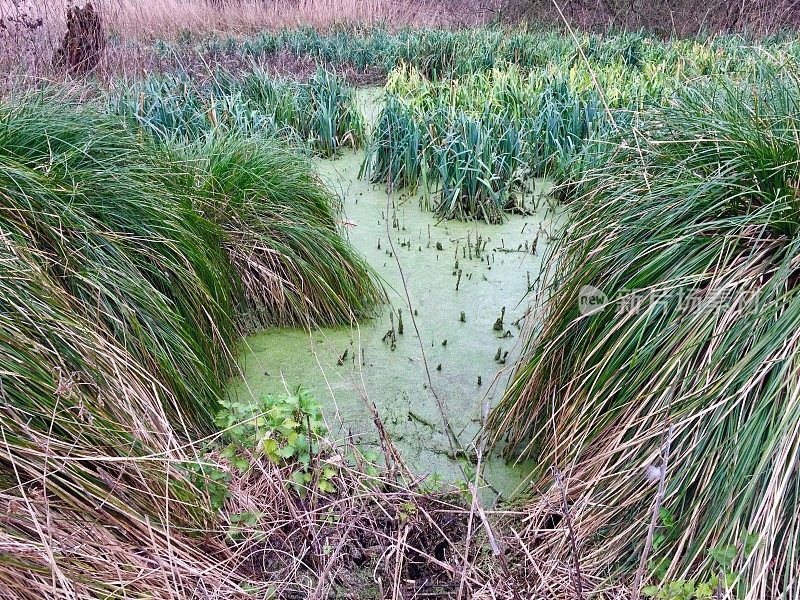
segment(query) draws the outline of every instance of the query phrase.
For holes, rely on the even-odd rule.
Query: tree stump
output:
[[[83,8],[75,6],[67,10],[67,30],[60,45],[57,49],[53,61],[55,67],[64,69],[73,74],[85,74],[95,70],[101,59],[105,49],[106,41],[100,16],[90,1]]]

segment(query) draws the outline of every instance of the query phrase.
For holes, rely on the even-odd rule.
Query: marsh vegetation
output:
[[[615,598],[716,599],[797,598],[798,488],[797,331],[800,45],[794,33],[773,31],[765,18],[750,32],[657,37],[642,31],[583,31],[573,15],[564,30],[502,21],[510,6],[467,10],[467,3],[309,3],[153,2],[146,36],[133,30],[134,12],[125,3],[98,2],[91,64],[71,69],[62,51],[64,5],[0,3],[4,94],[0,104],[0,535],[0,596],[12,598]]]

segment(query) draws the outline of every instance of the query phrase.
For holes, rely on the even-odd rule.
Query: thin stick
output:
[[[390,180],[387,196],[387,204],[385,225],[387,236],[391,251],[396,263],[402,284],[406,303],[418,341],[422,360],[428,383],[428,388],[436,403],[445,431],[452,456],[456,459],[464,450],[451,425],[442,402],[435,390],[423,342],[414,312],[405,274],[392,239],[392,234],[389,223],[389,214],[391,198],[393,187]],[[456,461],[464,479],[469,479],[460,461]]]
[[[486,423],[489,407],[488,402],[481,410],[482,417],[480,434],[480,440],[477,450],[477,462],[474,480],[474,485],[470,483],[471,493],[471,497],[470,510],[467,527],[463,558],[464,569],[458,591],[457,600],[461,600],[465,587],[467,574],[470,567],[469,560],[469,554],[471,546],[473,528],[473,524],[476,508],[480,509],[477,487],[480,480],[483,463],[483,457],[486,446]],[[494,539],[487,523],[487,534],[492,541]]]
[[[494,534],[483,508],[479,502],[475,502],[475,508],[487,534],[489,544],[492,550],[493,555],[498,559],[508,584],[511,589],[514,600],[522,600],[511,572],[507,559],[498,542]],[[477,497],[477,490],[474,484],[470,482],[469,487],[474,499]]]
[[[567,525],[572,552],[573,560],[573,584],[575,588],[576,595],[579,600],[584,600],[583,589],[583,585],[580,567],[579,552],[579,547],[574,530],[566,493],[563,477],[561,473],[555,465],[552,469],[555,480],[561,492],[562,507],[562,513]]]
[[[653,546],[654,533],[657,526],[660,515],[660,510],[664,500],[666,484],[666,477],[671,446],[671,442],[673,431],[673,426],[669,426],[666,433],[666,438],[662,454],[662,462],[660,468],[660,476],[658,490],[654,503],[652,514],[645,545],[636,574],[634,589],[638,592],[641,590],[644,576],[646,571],[648,558]]]
[[[552,0],[552,2],[569,32],[584,63],[585,63],[593,84],[600,97],[607,115],[615,130],[619,130],[619,127],[607,102],[605,93],[598,81],[594,71],[591,66],[573,29],[564,15],[560,6],[557,0]]]

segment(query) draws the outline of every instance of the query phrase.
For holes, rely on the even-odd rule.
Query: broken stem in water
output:
[[[395,251],[388,220],[386,220],[385,224],[390,247],[397,266],[407,307],[411,316],[411,321],[419,343],[422,361],[428,384],[428,388],[436,403],[452,455],[457,456],[464,453],[464,448],[460,443],[451,425],[441,400],[435,390],[424,347],[412,304],[405,274],[398,255]],[[392,188],[390,183],[387,196],[387,215],[390,207]],[[464,479],[469,479],[461,463],[456,461]]]

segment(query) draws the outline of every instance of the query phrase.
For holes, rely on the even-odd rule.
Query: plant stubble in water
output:
[[[360,155],[347,154],[338,160],[318,160],[319,173],[344,199],[344,225],[351,242],[385,281],[390,302],[375,319],[349,327],[312,330],[274,329],[247,337],[240,352],[241,375],[231,383],[230,393],[237,398],[258,397],[303,385],[323,402],[325,417],[334,438],[351,435],[365,445],[377,443],[377,433],[364,399],[372,401],[408,466],[421,475],[438,476],[445,482],[463,480],[462,467],[452,453],[436,401],[430,391],[420,345],[411,317],[416,321],[434,387],[444,407],[451,426],[468,455],[480,430],[482,410],[499,398],[518,352],[519,322],[527,308],[529,283],[538,277],[547,237],[540,230],[552,231],[556,217],[543,211],[525,217],[512,215],[503,225],[437,220],[433,214],[420,210],[418,197],[396,193],[387,199],[386,189],[357,179]],[[482,473],[490,491],[509,497],[517,488],[527,472],[526,465],[508,465],[495,456],[484,457]],[[397,260],[401,263],[412,305],[409,313]],[[494,328],[502,308],[506,307],[502,332]],[[398,308],[404,321],[401,334]],[[387,239],[387,221],[393,242]],[[504,360],[496,360],[499,347]]]

